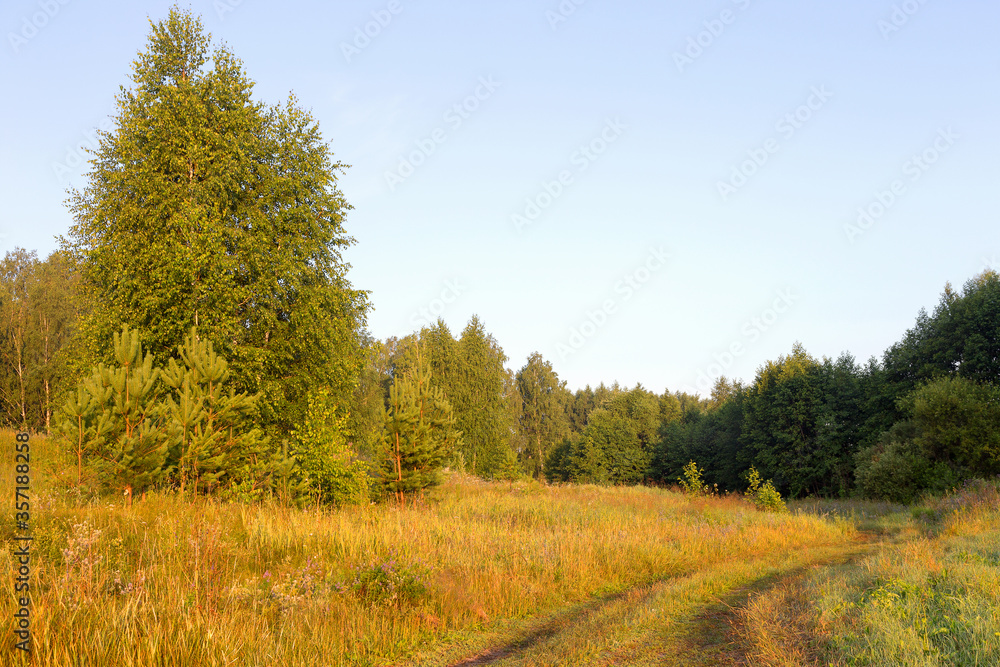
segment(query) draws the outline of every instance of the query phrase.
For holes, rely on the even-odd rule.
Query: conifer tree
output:
[[[304,417],[309,388],[328,385],[345,405],[362,362],[360,338],[368,308],[366,293],[351,289],[341,251],[355,241],[343,231],[344,214],[351,208],[336,185],[341,164],[334,161],[313,117],[291,95],[286,104],[269,106],[252,99],[252,84],[239,60],[224,47],[213,48],[199,18],[174,7],[163,21],[151,23],[148,45],[134,63],[131,84],[118,95],[114,129],[100,133],[99,147],[94,151],[87,188],[69,195],[74,224],[62,244],[78,265],[90,308],[80,327],[93,361],[108,361],[102,343],[124,324],[144,330],[153,357],[161,364],[174,354],[192,325],[228,359],[236,391],[261,395],[260,421],[272,435],[285,434]]]
[[[385,438],[386,452],[383,461],[383,483],[387,492],[395,494],[400,503],[404,503],[404,494],[420,490],[439,483],[439,473],[446,459],[461,442],[461,435],[456,429],[452,407],[441,389],[430,386],[431,375],[419,358],[417,366],[405,375],[396,379],[390,390],[389,405],[385,419]]]
[[[157,389],[159,370],[154,368],[152,354],[143,351],[137,331],[123,327],[121,334],[114,334],[114,356],[117,366],[109,367],[99,363],[87,385],[89,391],[98,401],[96,412],[97,423],[103,425],[94,433],[107,433],[106,437],[98,437],[95,441],[101,476],[109,484],[123,491],[131,505],[134,493],[144,490],[159,480],[165,472],[168,442],[164,428],[164,411]]]
[[[238,463],[259,447],[260,439],[256,430],[247,427],[259,396],[235,392],[232,387],[225,389],[230,376],[228,361],[216,352],[212,343],[198,336],[196,329],[192,329],[178,352],[184,366],[171,357],[161,376],[175,394],[166,398],[168,429],[171,435],[172,455],[182,495],[190,482],[194,485],[193,491],[196,495],[201,484],[209,491],[235,469]]]
[[[111,387],[104,387],[99,377],[90,379],[88,383],[79,385],[75,391],[69,394],[65,402],[55,414],[56,432],[66,438],[71,444],[71,449],[77,460],[78,485],[82,484],[84,459],[96,453],[103,444],[111,425],[110,414],[102,412],[100,421],[97,418],[98,408],[110,398]]]
[[[523,405],[520,421],[521,430],[528,440],[528,453],[526,457],[531,460],[535,478],[541,479],[544,473],[544,464],[550,449],[569,434],[569,422],[566,412],[566,405],[572,398],[565,386],[565,382],[560,382],[550,363],[543,358],[540,353],[536,352],[529,356],[528,362],[521,368],[516,377],[518,391]]]
[[[461,356],[460,377],[445,390],[454,406],[458,427],[463,433],[465,459],[474,474],[487,478],[512,477],[519,473],[515,445],[518,434],[518,420],[520,415],[521,401],[513,374],[504,367],[507,357],[493,336],[489,334],[477,316],[473,316],[459,339],[458,351]]]

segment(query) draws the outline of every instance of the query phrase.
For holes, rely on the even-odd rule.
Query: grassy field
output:
[[[0,595],[0,663],[47,665],[542,665],[895,664],[998,664],[997,559],[1000,552],[995,488],[985,486],[917,511],[864,503],[798,503],[789,514],[762,514],[737,497],[694,499],[662,489],[486,483],[456,474],[420,502],[403,508],[383,505],[330,510],[180,500],[175,495],[151,494],[127,508],[117,499],[87,500],[74,491],[75,468],[43,438],[32,438],[31,559],[33,655],[30,661],[13,648],[16,574],[13,473],[0,476],[0,493],[10,504],[0,512],[2,591]],[[13,463],[13,435],[4,434],[1,446]]]

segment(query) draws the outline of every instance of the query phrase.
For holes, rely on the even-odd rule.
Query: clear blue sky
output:
[[[697,388],[718,372],[752,381],[757,367],[801,342],[816,357],[850,351],[862,362],[899,339],[922,307],[933,309],[946,282],[959,285],[988,266],[1000,267],[997,186],[1000,174],[1000,4],[983,0],[849,0],[833,3],[769,0],[674,2],[588,0],[479,2],[408,0],[340,3],[197,0],[186,6],[202,16],[207,30],[243,60],[259,100],[275,104],[293,92],[315,115],[337,158],[351,166],[339,183],[351,205],[347,230],[359,241],[347,254],[354,286],[371,291],[370,331],[377,337],[404,335],[439,313],[457,335],[476,312],[518,368],[537,349],[573,389],[602,382],[640,383],[655,391]],[[47,254],[71,225],[64,190],[87,183],[76,155],[93,130],[115,112],[114,99],[148,33],[147,17],[163,19],[171,3],[158,1],[9,0],[2,5],[0,188],[0,250],[21,246]]]

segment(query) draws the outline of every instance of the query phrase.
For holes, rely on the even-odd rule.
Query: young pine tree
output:
[[[137,331],[123,327],[121,334],[114,334],[113,352],[117,366],[108,367],[100,363],[85,386],[94,399],[94,417],[97,425],[91,431],[95,436],[93,446],[99,462],[99,473],[103,481],[113,487],[123,491],[131,505],[134,492],[143,491],[161,479],[165,472],[168,442],[164,428],[165,413],[157,391],[159,370],[153,367],[153,358],[148,352],[144,354]]]
[[[181,493],[185,493],[188,484],[193,484],[194,495],[201,488],[209,492],[234,471],[237,466],[260,448],[261,443],[257,430],[247,428],[259,397],[224,389],[231,375],[227,360],[215,352],[212,342],[199,337],[193,327],[179,351],[183,367],[172,357],[162,374],[163,382],[173,390],[174,395],[166,398],[167,427],[171,437],[171,460],[175,466]]]
[[[390,405],[385,418],[385,434],[386,454],[383,460],[383,482],[387,492],[395,494],[400,503],[404,503],[404,494],[417,491],[440,483],[439,473],[446,459],[461,444],[461,435],[455,428],[455,418],[450,404],[441,389],[430,386],[430,372],[418,363],[417,367],[395,381],[390,390]]]
[[[111,425],[110,415],[102,412],[100,421],[97,417],[99,407],[109,399],[111,392],[110,387],[104,388],[98,377],[78,386],[75,392],[69,394],[64,404],[55,412],[54,419],[56,433],[64,437],[70,444],[72,453],[76,456],[78,469],[78,485],[82,485],[84,458],[89,459],[103,444]]]

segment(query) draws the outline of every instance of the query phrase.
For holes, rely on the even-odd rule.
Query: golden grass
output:
[[[762,594],[739,612],[741,634],[752,665],[800,665],[825,664],[925,666],[983,666],[1000,664],[1000,514],[1000,496],[995,485],[977,484],[947,498],[927,501],[906,514],[886,515],[881,532],[887,538],[866,557],[798,577]]]
[[[385,665],[427,652],[431,646],[474,646],[477,638],[494,639],[531,617],[542,620],[596,603],[601,610],[591,625],[576,621],[555,647],[584,646],[602,625],[630,617],[633,630],[594,648],[596,654],[659,650],[684,633],[682,625],[704,603],[810,549],[848,543],[855,536],[852,526],[811,517],[758,513],[736,497],[690,501],[680,494],[658,489],[585,486],[546,487],[535,484],[489,484],[457,475],[415,507],[373,506],[326,510],[182,500],[170,494],[150,494],[129,509],[119,502],[81,500],[73,491],[73,477],[54,482],[56,470],[69,465],[45,438],[32,438],[34,472],[32,495],[33,665]],[[11,583],[16,564],[12,558],[13,502],[0,513],[0,535],[8,547],[0,558],[0,578]],[[0,595],[0,636],[11,638],[15,600],[11,584]],[[392,583],[365,589],[354,581],[387,572]],[[0,496],[13,498],[10,474],[0,477]],[[22,658],[7,642],[0,651],[0,660]],[[4,450],[12,453],[13,437],[4,436]]]

